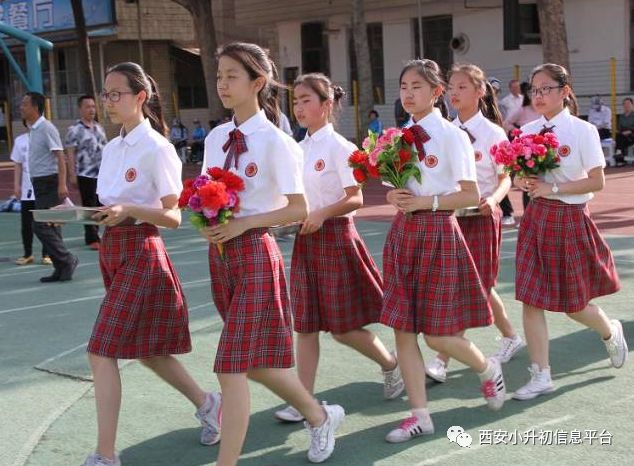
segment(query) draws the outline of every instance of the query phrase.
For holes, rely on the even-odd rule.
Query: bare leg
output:
[[[401,373],[405,384],[405,388],[408,395],[410,405],[412,409],[421,409],[427,407],[427,403],[425,383],[424,363],[417,339],[417,334],[413,333],[403,332],[395,329],[394,331]]]
[[[510,321],[506,312],[505,307],[500,297],[494,288],[490,289],[491,305],[494,317],[494,322],[503,337],[511,338],[515,336],[516,333]]]
[[[535,363],[542,369],[549,367],[549,343],[548,330],[546,321],[544,311],[538,308],[525,304],[523,306],[523,324],[529,355],[531,362]]]
[[[444,353],[468,366],[478,373],[482,373],[487,369],[488,365],[487,359],[479,349],[469,340],[458,334],[451,336],[437,336],[425,335],[425,339],[428,345],[435,350]]]
[[[320,352],[319,332],[312,333],[297,333],[297,371],[300,380],[309,393],[314,393],[314,387]]]
[[[596,331],[600,335],[602,339],[606,340],[610,338],[612,329],[609,318],[601,308],[595,305],[590,303],[581,311],[573,313],[567,313],[566,315],[570,318]]]
[[[388,351],[380,339],[373,333],[365,329],[357,329],[341,334],[332,334],[333,338],[338,342],[347,345],[380,365],[383,371],[392,371],[397,365],[396,358]]]
[[[118,420],[121,402],[121,382],[120,375],[116,359],[104,357],[89,353],[88,357],[92,369],[94,384],[97,413],[98,432],[97,449],[97,453],[109,459],[113,459],[115,454],[115,445]]]
[[[191,376],[180,362],[173,356],[158,356],[140,360],[140,362],[153,371],[160,377],[190,400],[194,404],[196,408],[200,408],[204,404],[206,395],[205,393]]]
[[[247,377],[245,373],[235,374],[224,374],[217,374],[223,394],[223,410],[231,415],[222,416],[221,424],[222,438],[220,445],[217,463],[218,466],[235,466],[238,462],[247,432],[249,422],[250,404],[250,396]]]

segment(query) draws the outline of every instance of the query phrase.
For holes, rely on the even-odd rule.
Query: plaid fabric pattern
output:
[[[455,334],[465,329],[490,325],[493,321],[487,293],[481,282],[471,255],[452,211],[417,211],[408,219],[403,213],[398,213],[387,236],[383,254],[384,302],[380,321],[387,326],[403,331],[438,336]]]
[[[421,126],[414,124],[409,128],[412,133],[414,137],[414,143],[418,152],[418,156],[421,161],[425,158],[426,154],[424,146],[424,143],[428,142],[431,139],[428,133]]]
[[[328,331],[338,334],[360,328],[370,323],[378,322],[382,306],[383,296],[380,272],[356,229],[351,217],[339,217],[326,220],[321,229],[310,235],[297,235],[294,244],[291,272],[291,302],[294,315],[294,327],[296,332],[305,333]]]
[[[522,219],[518,235],[516,258],[516,299],[526,304],[551,311],[572,313],[583,310],[593,298],[614,293],[620,289],[620,283],[611,252],[589,215],[589,211],[586,204],[567,204],[560,201],[539,198],[531,200]]]
[[[243,133],[239,129],[235,129],[229,132],[228,139],[223,146],[223,151],[227,153],[224,165],[224,170],[228,170],[233,162],[236,169],[238,168],[239,155],[248,150]]]
[[[148,224],[121,226],[106,228],[101,244],[99,255],[100,266],[106,291],[88,346],[87,352],[102,356],[120,359],[137,359],[174,354],[181,354],[191,351],[187,306],[180,281],[172,265],[156,227]]]
[[[484,216],[480,215],[474,216],[458,217],[457,220],[470,252],[472,256],[484,288],[488,291],[496,285],[499,269],[499,259],[502,235],[501,220],[502,213],[499,207],[493,211],[492,216]]]
[[[224,258],[221,258],[216,245],[210,244],[209,257],[212,297],[224,323],[216,355],[214,373],[245,373],[248,369],[263,368],[288,368],[293,366],[292,320],[285,279],[283,258],[277,244],[264,227],[250,230],[224,244]]]

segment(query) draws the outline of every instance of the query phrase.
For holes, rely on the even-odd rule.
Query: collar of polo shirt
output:
[[[42,115],[31,127],[31,129],[36,129],[45,119],[46,118]]]
[[[473,133],[478,126],[485,118],[480,110],[465,122],[460,121],[459,117],[456,117],[453,121],[458,127],[463,126]]]
[[[132,130],[129,134],[125,135],[123,127],[120,132],[120,134],[123,142],[130,146],[135,145],[142,137],[144,135],[153,129],[148,118],[146,118]]]
[[[417,125],[421,126],[432,138],[434,130],[441,126],[444,119],[440,110],[435,107],[428,115],[417,121],[414,121],[413,115],[410,119],[410,124],[407,126]]]
[[[257,130],[260,126],[268,121],[264,110],[261,110],[244,122],[237,127],[243,135],[248,135],[252,133]],[[231,120],[231,125],[230,130],[236,128],[235,122],[235,118]]]
[[[571,115],[569,110],[566,106],[563,110],[550,120],[546,119],[543,115],[540,117],[539,122],[540,127],[545,125],[549,127],[554,125],[559,129],[563,129],[566,123],[569,119]]]
[[[313,134],[312,136],[308,134],[307,130],[304,140],[309,141],[314,141],[316,142],[321,140],[324,138],[333,134],[334,130],[332,123],[328,123]]]

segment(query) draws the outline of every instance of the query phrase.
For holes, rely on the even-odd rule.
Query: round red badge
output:
[[[424,159],[424,161],[425,165],[429,168],[433,168],[437,166],[438,162],[438,158],[436,156],[432,155],[426,155]]]
[[[135,169],[133,168],[129,168],[125,173],[125,180],[128,182],[133,182],[136,178],[137,177],[137,173]]]
[[[561,157],[566,157],[570,155],[571,150],[570,146],[566,145],[563,145],[558,148],[558,155]]]
[[[481,160],[482,158],[482,152],[480,151],[475,151],[475,161],[477,162]]]
[[[245,171],[245,175],[248,177],[252,177],[256,175],[258,171],[258,167],[257,166],[253,161],[246,166]]]
[[[320,159],[315,162],[314,169],[317,171],[322,171],[325,167],[325,163],[323,159]]]

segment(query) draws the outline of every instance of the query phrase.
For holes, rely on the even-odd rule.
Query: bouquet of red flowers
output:
[[[380,179],[390,184],[396,188],[403,188],[408,180],[412,175],[420,184],[421,180],[421,172],[417,164],[419,158],[423,154],[418,154],[414,145],[414,135],[409,129],[389,128],[380,135],[370,132],[368,137],[362,142],[362,150],[354,151],[348,158],[349,166],[353,168],[353,174],[357,182],[363,183],[369,178]]]
[[[227,223],[232,216],[239,211],[240,201],[238,193],[244,190],[244,182],[240,177],[229,171],[215,166],[207,169],[205,174],[184,181],[184,187],[179,199],[179,208],[191,210],[190,221],[195,228],[200,230],[204,227]],[[217,244],[218,249],[222,257],[223,251],[222,244]]]
[[[559,143],[554,132],[547,132],[543,134],[521,134],[521,130],[517,129],[512,131],[513,137],[512,141],[504,141],[491,147],[490,152],[497,164],[502,164],[506,172],[510,174],[516,174],[523,177],[532,176],[542,174],[559,167],[560,158],[557,151]]]

